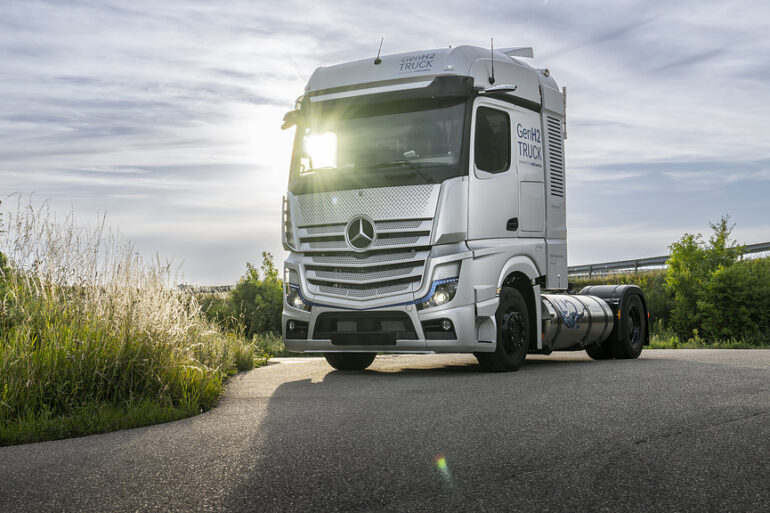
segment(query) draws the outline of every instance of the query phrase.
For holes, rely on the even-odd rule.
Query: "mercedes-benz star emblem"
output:
[[[369,219],[365,217],[356,217],[348,223],[346,230],[346,235],[347,243],[354,249],[358,251],[364,250],[372,245],[376,237],[374,223]]]

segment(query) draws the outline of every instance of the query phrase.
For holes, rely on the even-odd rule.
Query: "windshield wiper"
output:
[[[305,174],[319,172],[337,171],[339,169],[336,167],[331,166],[327,166],[325,167],[311,168],[305,171],[301,173]]]
[[[399,160],[385,161],[376,163],[367,167],[373,168],[398,167],[403,168],[398,171],[403,171],[404,166],[409,168],[408,172],[416,174],[423,178],[427,183],[433,183],[434,179],[421,171],[419,163],[411,161],[407,159],[397,159]],[[387,180],[389,177],[385,176]]]

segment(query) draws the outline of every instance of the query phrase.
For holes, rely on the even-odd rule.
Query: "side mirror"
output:
[[[281,129],[284,130],[296,125],[299,119],[300,115],[300,111],[295,109],[286,113],[283,119],[283,124],[281,125]]]

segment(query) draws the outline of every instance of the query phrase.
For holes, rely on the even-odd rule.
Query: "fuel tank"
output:
[[[587,295],[542,294],[542,319],[543,349],[548,350],[580,350],[591,344],[602,342],[608,339],[612,333],[614,325],[613,310],[605,301],[595,296]]]

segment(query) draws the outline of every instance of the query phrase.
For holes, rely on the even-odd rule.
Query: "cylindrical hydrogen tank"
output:
[[[605,301],[597,297],[588,295],[542,294],[543,338],[543,347],[554,350],[565,349],[581,349],[589,345],[606,340],[612,332],[614,325],[614,318],[612,309]]]

